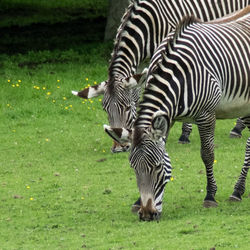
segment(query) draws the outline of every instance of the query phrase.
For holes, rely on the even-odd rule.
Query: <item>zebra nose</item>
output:
[[[141,203],[141,206],[138,212],[139,219],[143,221],[148,221],[159,220],[161,213],[157,211],[157,209],[153,206],[153,202],[152,199],[149,199],[147,202],[146,206],[143,206]]]
[[[161,213],[160,213],[156,211],[151,211],[146,213],[140,209],[138,212],[139,219],[142,221],[148,221],[159,220],[160,218]]]
[[[113,145],[111,149],[112,154],[113,153],[126,152],[128,152],[130,149],[130,143],[125,143],[121,144],[115,141],[113,141]]]

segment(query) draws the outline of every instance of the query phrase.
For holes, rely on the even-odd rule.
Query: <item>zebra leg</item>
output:
[[[231,201],[240,201],[242,200],[241,196],[244,194],[245,190],[245,184],[247,176],[248,171],[250,166],[250,137],[249,137],[246,144],[245,160],[244,161],[243,168],[242,168],[240,176],[234,188],[234,191],[230,198]],[[250,132],[250,118],[246,118],[245,122]]]
[[[192,124],[188,123],[183,123],[182,126],[182,133],[179,139],[178,143],[183,144],[189,144],[190,142],[189,137],[192,131]]]
[[[215,200],[215,196],[217,189],[216,181],[215,180],[213,171],[214,157],[214,139],[215,121],[215,117],[214,115],[209,117],[205,117],[204,119],[200,119],[197,123],[200,135],[201,143],[201,157],[204,163],[206,168],[207,184],[207,189],[206,187],[207,192],[206,196],[204,200],[203,206],[207,208],[210,207],[215,207],[217,206],[217,202]]]
[[[230,132],[230,133],[229,137],[232,138],[241,138],[242,136],[241,132],[245,129],[246,126],[245,125],[242,120],[243,119],[238,118],[236,124],[236,125]]]

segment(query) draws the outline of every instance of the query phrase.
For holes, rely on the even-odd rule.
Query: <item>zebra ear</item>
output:
[[[72,94],[80,97],[86,99],[88,99],[102,95],[104,92],[106,87],[107,81],[103,81],[105,82],[101,82],[100,84],[88,87],[78,92],[76,91],[72,91]]]
[[[122,84],[123,84],[125,88],[131,89],[137,87],[141,85],[145,82],[148,69],[146,68],[141,72],[143,73],[133,75],[127,78],[123,79]]]
[[[169,121],[165,112],[162,111],[158,111],[154,114],[152,122],[152,127],[151,132],[152,136],[155,140],[159,140],[161,138],[165,138],[169,129]]]
[[[124,143],[131,142],[132,140],[132,135],[133,131],[129,129],[121,128],[111,128],[110,126],[106,125],[103,126],[105,131],[111,138],[119,143]]]

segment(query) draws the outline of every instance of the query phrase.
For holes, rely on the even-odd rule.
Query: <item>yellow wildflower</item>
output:
[[[68,107],[65,107],[65,110],[68,110]]]
[[[47,92],[48,97],[50,94],[51,96],[51,92]]]
[[[103,102],[102,101],[101,97],[100,99],[98,99],[99,102]]]
[[[16,86],[17,87],[21,86],[17,83]]]
[[[72,108],[72,105],[70,103],[69,107]]]
[[[52,100],[53,103],[57,102],[55,101],[57,100]]]
[[[57,82],[60,82],[60,80],[57,80]]]
[[[87,81],[90,79],[86,78],[84,79]]]
[[[7,81],[10,82],[10,80]]]
[[[33,200],[35,199],[32,197],[30,197],[31,202]]]
[[[173,181],[174,179],[175,178],[171,176],[170,180]]]
[[[47,88],[45,87],[41,88],[44,90]]]
[[[98,82],[94,81],[94,85],[98,84],[96,83]]]
[[[61,86],[57,86],[58,90],[60,87]]]
[[[26,188],[29,189],[30,189],[30,186],[27,185]]]
[[[15,84],[12,84],[13,89],[15,86]]]
[[[67,100],[67,98],[65,97],[63,97],[63,100]]]
[[[214,160],[214,163],[217,163],[217,160]]]
[[[50,140],[47,138],[44,140],[47,142]]]
[[[41,88],[38,86],[35,88],[38,90]]]
[[[19,83],[21,83],[21,80],[18,80]]]
[[[82,195],[81,199],[84,200],[84,197]]]

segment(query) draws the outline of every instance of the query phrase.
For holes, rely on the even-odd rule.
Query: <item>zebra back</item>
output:
[[[164,40],[155,53],[149,67],[147,81],[147,86],[144,93],[135,127],[146,127],[150,126],[154,113],[158,110],[162,110],[171,116],[182,117],[192,117],[192,121],[202,112],[202,108],[207,108],[208,102],[212,113],[218,103],[229,103],[235,99],[240,98],[240,102],[249,102],[250,91],[249,80],[249,46],[250,28],[249,30],[250,19],[249,14],[250,10],[250,6],[235,15],[226,19],[216,22],[210,22],[204,23],[193,17],[185,17],[178,26],[175,32],[171,37]],[[238,115],[248,115],[248,109]]]
[[[165,37],[172,31],[185,15],[192,15],[203,21],[210,21],[227,15],[243,8],[250,4],[250,0],[229,0],[208,1],[196,0],[192,1],[178,0],[133,0],[130,4],[122,19],[121,24],[118,30],[110,63],[109,72],[109,77],[111,78],[115,75],[119,75],[125,77],[135,74],[139,65],[146,59],[151,57],[156,49]]]

